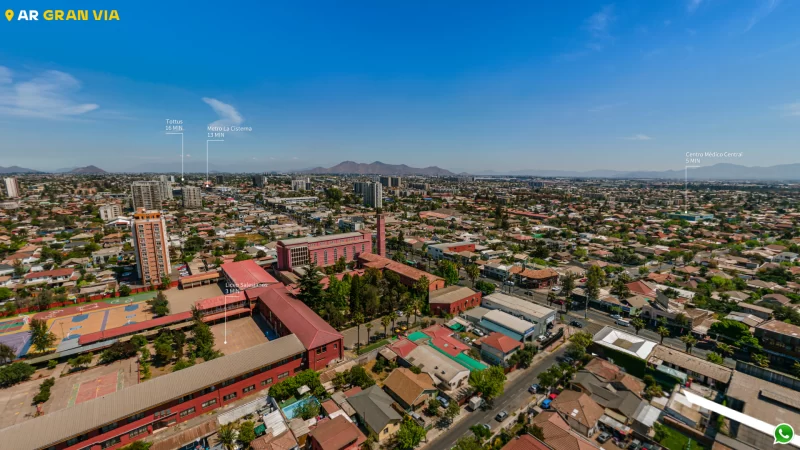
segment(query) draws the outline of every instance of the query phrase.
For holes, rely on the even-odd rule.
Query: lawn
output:
[[[375,349],[381,347],[390,343],[390,340],[386,339],[384,339],[362,347],[358,350],[358,355],[363,354]]]
[[[670,450],[706,450],[703,446],[696,441],[675,430],[664,427],[664,436],[658,443]]]

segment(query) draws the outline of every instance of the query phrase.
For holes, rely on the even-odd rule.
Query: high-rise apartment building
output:
[[[291,182],[291,186],[293,191],[297,191],[310,190],[311,188],[311,184],[309,178],[305,178],[301,179],[293,179]]]
[[[108,221],[113,220],[122,215],[122,207],[118,204],[114,203],[112,204],[107,204],[99,206],[99,212],[100,218],[104,221]]]
[[[20,191],[18,182],[15,177],[8,177],[4,179],[7,196],[10,198],[16,198],[20,196]]]
[[[382,201],[383,187],[380,183],[368,182],[362,189],[363,191],[364,205],[375,208],[382,208]]]
[[[216,184],[219,185],[225,184],[224,183],[224,175],[217,175],[215,176]]]
[[[258,174],[260,175],[255,175],[252,177],[253,183],[253,187],[264,187],[265,183],[265,176]]]
[[[202,207],[202,201],[201,194],[202,190],[198,187],[194,186],[185,186],[182,188],[183,200],[183,204],[184,208],[189,209],[197,209]]]
[[[137,271],[143,284],[148,285],[160,284],[162,277],[170,275],[170,263],[168,247],[169,244],[165,220],[159,211],[147,211],[140,207],[134,214],[132,225],[132,234],[136,259]]]
[[[134,210],[141,208],[148,210],[160,210],[162,206],[161,186],[159,181],[134,181],[131,188],[132,196],[132,201]]]
[[[173,194],[172,190],[173,186],[172,182],[168,180],[163,180],[159,182],[159,186],[161,194],[161,200],[173,200]]]
[[[380,182],[383,187],[390,188],[397,188],[401,187],[401,177],[389,176],[380,176]]]

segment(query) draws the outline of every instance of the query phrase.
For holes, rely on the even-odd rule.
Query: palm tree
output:
[[[474,289],[476,279],[477,279],[480,274],[480,270],[478,266],[475,264],[471,264],[467,266],[465,270],[472,283]]]
[[[388,336],[387,328],[391,322],[390,318],[387,316],[385,316],[381,318],[381,323],[384,327],[384,335]]]
[[[760,367],[765,368],[769,367],[769,362],[770,364],[769,358],[762,354],[758,353],[754,353],[753,355],[752,353],[752,358],[756,365]]]
[[[373,323],[369,322],[365,324],[365,327],[367,331],[367,339],[369,343],[370,335],[370,331],[373,327]]]
[[[556,294],[552,291],[548,293],[547,298],[548,306],[552,305],[551,304],[557,300]]]
[[[396,312],[394,311],[392,311],[388,316],[388,317],[391,321],[393,330],[394,330],[396,325],[395,324],[396,320],[398,317]]]
[[[686,334],[688,335],[681,336],[680,339],[686,346],[686,352],[690,354],[691,354],[691,350],[693,346],[697,343],[697,339],[693,336],[690,334]]]
[[[361,325],[364,321],[364,317],[362,313],[359,312],[354,315],[354,320],[356,324],[357,328],[357,347],[360,349],[361,344],[360,339],[360,327]]]
[[[415,305],[414,307],[413,302],[409,302],[405,307],[404,310],[405,316],[406,314],[406,320],[408,326],[408,321],[413,313],[414,315],[415,309]]]
[[[661,339],[660,343],[663,344],[663,342],[664,338],[670,335],[670,330],[664,326],[660,326],[657,330],[658,334],[660,335]]]
[[[233,450],[236,438],[236,432],[234,424],[230,423],[220,427],[217,433],[218,440],[223,446],[227,450]]]
[[[723,355],[729,357],[733,355],[734,351],[734,347],[730,345],[720,342],[716,343],[716,347],[719,353]]]
[[[645,327],[645,323],[644,320],[639,317],[635,317],[631,320],[631,324],[634,328],[636,333],[636,335],[638,335],[640,330]]]
[[[412,299],[412,303],[414,310],[414,323],[415,325],[418,319],[418,316],[422,307],[422,302],[423,301],[418,298],[414,298]]]

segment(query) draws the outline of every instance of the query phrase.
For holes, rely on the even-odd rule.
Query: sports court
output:
[[[56,346],[63,340],[76,339],[82,335],[149,320],[154,317],[148,304],[142,303],[132,303],[125,305],[119,305],[104,308],[97,304],[84,305],[75,315],[48,319],[50,329],[57,337]]]
[[[72,391],[68,401],[69,407],[91,400],[95,398],[110,394],[122,389],[124,386],[124,377],[122,373],[122,368],[116,372],[112,372],[101,375],[93,379],[77,383],[72,386]]]

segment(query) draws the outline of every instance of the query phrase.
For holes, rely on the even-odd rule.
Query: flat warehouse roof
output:
[[[264,366],[304,352],[305,348],[296,336],[289,335],[238,352],[125,388],[119,391],[0,430],[0,440],[4,448],[21,449],[34,449],[45,448],[79,435],[187,395],[226,380],[252,371]]]
[[[494,293],[484,297],[484,303],[488,302],[521,312],[522,313],[533,317],[544,318],[555,313],[555,310],[509,295],[501,293]]]

